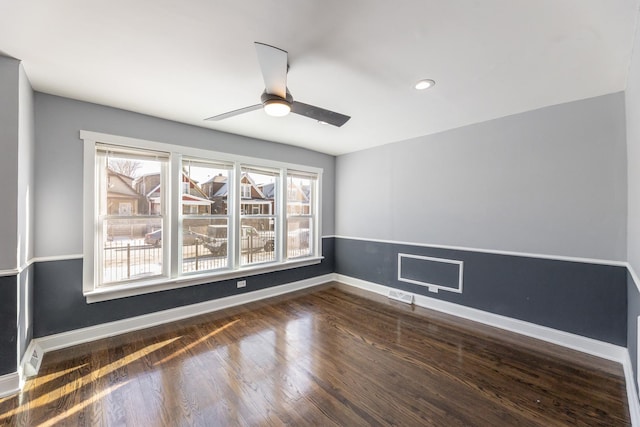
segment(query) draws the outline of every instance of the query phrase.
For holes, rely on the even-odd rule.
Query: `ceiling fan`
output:
[[[258,59],[265,84],[265,89],[261,96],[261,103],[210,117],[204,120],[218,121],[263,108],[268,115],[277,117],[284,116],[291,112],[316,120],[321,123],[329,124],[339,127],[346,123],[351,117],[312,105],[302,103],[294,100],[286,85],[288,68],[288,52],[263,43],[255,42]]]

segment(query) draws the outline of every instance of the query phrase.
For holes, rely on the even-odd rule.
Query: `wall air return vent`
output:
[[[436,292],[443,290],[458,293],[462,293],[463,283],[463,261],[400,253],[398,255],[398,281],[404,282],[427,287],[430,292]]]

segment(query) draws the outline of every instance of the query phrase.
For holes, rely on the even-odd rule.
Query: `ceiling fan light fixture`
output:
[[[267,115],[275,117],[281,117],[285,116],[290,113],[291,109],[291,104],[283,99],[268,99],[263,104],[263,108]]]
[[[295,102],[287,87],[288,55],[286,51],[263,43],[255,42],[258,59],[265,85],[265,89],[260,98],[260,103],[207,118],[206,120],[217,121],[254,111],[262,108],[268,116],[281,117],[292,113],[339,127],[345,124],[351,117],[315,106],[296,101]]]
[[[424,90],[429,88],[435,85],[435,81],[431,79],[423,79],[419,81],[414,86],[416,90]]]

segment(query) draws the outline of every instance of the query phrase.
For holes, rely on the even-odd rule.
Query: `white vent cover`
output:
[[[405,303],[409,304],[413,304],[414,300],[414,294],[397,290],[390,290],[388,296],[391,300],[392,299]]]
[[[29,377],[33,376],[37,374],[40,367],[41,361],[42,363],[41,356],[41,352],[39,348],[35,345],[31,345],[27,351],[27,355],[31,350],[31,354],[28,360],[24,365],[23,370],[25,377]]]

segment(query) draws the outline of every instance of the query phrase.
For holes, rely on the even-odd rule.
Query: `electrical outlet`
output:
[[[246,280],[242,280],[237,282],[237,288],[241,288],[246,287]]]

